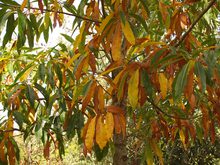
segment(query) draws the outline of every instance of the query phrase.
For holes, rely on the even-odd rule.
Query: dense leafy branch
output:
[[[55,12],[57,13],[66,15],[75,17],[79,19],[91,22],[100,23],[100,22],[99,20],[95,20],[87,17],[78,15],[73,13],[71,13],[60,11],[56,11],[48,9],[43,9],[44,14],[46,12]],[[8,7],[12,9],[14,8],[19,9],[20,7],[19,5],[15,5],[7,4],[0,3],[0,6],[3,6]],[[31,9],[41,11],[41,9],[36,7],[26,7],[24,8]]]
[[[209,4],[198,16],[190,26],[187,30],[182,36],[178,42],[173,46],[177,47],[180,46],[180,45],[186,38],[193,29],[194,27],[199,21],[203,16],[216,2],[216,0],[212,0]]]

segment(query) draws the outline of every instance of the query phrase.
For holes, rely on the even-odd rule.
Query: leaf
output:
[[[35,92],[31,86],[29,85],[27,85],[26,88],[26,96],[29,102],[30,102],[30,106],[33,108],[34,108],[35,98]]]
[[[93,82],[88,91],[86,95],[83,100],[82,105],[82,112],[84,112],[93,95],[96,87],[96,82]]]
[[[135,43],[135,37],[129,23],[126,19],[123,19],[125,16],[124,17],[120,15],[121,17],[121,24],[122,30],[124,34],[126,39],[128,40],[130,44],[134,45]]]
[[[179,73],[176,79],[176,81],[174,87],[174,96],[176,99],[180,97],[182,93],[187,81],[187,77],[189,72],[189,70],[193,64],[192,61],[190,61],[186,64],[185,64]]]
[[[185,149],[187,148],[186,143],[186,138],[182,129],[180,131],[179,129],[179,134],[181,142],[182,142]]]
[[[46,143],[47,144],[45,144],[43,152],[44,154],[44,158],[47,160],[49,160],[50,152],[50,143],[48,139]]]
[[[34,65],[31,64],[29,65],[24,69],[16,76],[15,81],[16,82],[17,82],[19,78],[21,82],[26,80],[27,78],[34,68]]]
[[[158,145],[154,139],[152,139],[151,138],[150,143],[152,149],[159,158],[160,162],[161,165],[165,164],[162,162],[164,162],[163,159],[163,154],[161,150]]]
[[[109,112],[106,113],[106,117],[105,121],[106,119],[105,124],[106,122],[105,126],[106,128],[104,129],[108,130],[106,132],[106,136],[108,140],[112,138],[114,129],[114,121],[113,114]]]
[[[95,133],[96,121],[96,116],[93,118],[92,119],[89,124],[88,127],[85,138],[85,144],[89,152],[90,151],[91,151],[93,146],[93,142]]]
[[[43,5],[42,0],[38,0],[38,5],[41,12],[42,14],[43,12]]]
[[[5,163],[6,163],[6,159],[5,148],[5,141],[4,136],[2,140],[1,138],[0,145],[0,162]]]
[[[99,34],[102,33],[105,28],[112,18],[113,18],[114,14],[115,13],[112,13],[108,15],[102,22],[100,26],[97,30],[98,35]]]
[[[121,31],[120,25],[119,22],[116,26],[115,32],[113,37],[114,39],[112,43],[112,56],[114,61],[120,61],[122,60],[121,49],[121,38],[122,40]]]
[[[104,107],[105,101],[103,89],[101,86],[99,86],[98,91],[98,100],[99,106],[98,104],[100,112],[103,113],[104,113]]]
[[[151,147],[149,143],[147,142],[146,141],[145,154],[145,159],[147,163],[147,165],[153,165],[153,155]]]
[[[65,39],[71,43],[75,42],[74,41],[74,39],[70,36],[66,34],[61,33],[61,34]]]
[[[124,114],[125,113],[123,109],[121,107],[113,105],[109,105],[111,106],[107,106],[107,111],[112,113],[115,114]]]
[[[142,70],[141,75],[141,84],[144,88],[146,92],[149,97],[152,97],[154,90],[151,82],[147,72],[146,70],[142,69],[141,72]]]
[[[8,161],[9,159],[9,164],[11,165],[15,165],[16,160],[16,156],[14,148],[14,146],[9,138],[8,140],[7,153],[9,158]]]
[[[107,132],[108,130],[106,128],[104,123],[103,123],[104,121],[102,116],[99,116],[97,120],[96,127],[96,137],[95,135],[96,139],[96,142],[99,146],[101,150],[105,147],[108,141]]]
[[[204,93],[206,89],[206,76],[205,71],[202,65],[200,64],[202,63],[196,62],[195,65],[195,71],[196,75],[200,77],[201,82],[202,86],[202,92]]]
[[[121,127],[120,118],[119,120],[119,115],[115,114],[114,115],[114,126],[115,132],[116,134],[120,134],[122,130]]]
[[[6,33],[3,40],[3,47],[5,47],[5,46],[11,39],[11,38],[16,26],[16,23],[14,19],[14,14],[11,14],[8,18],[7,24],[6,27]]]
[[[128,83],[128,99],[132,107],[132,108],[136,108],[138,104],[139,96],[138,98],[139,94],[138,96],[139,82],[139,69],[138,68],[135,72],[135,73],[132,74],[130,79]]]
[[[22,4],[21,5],[20,10],[23,11],[27,4],[28,0],[23,0]]]
[[[167,94],[168,88],[168,81],[164,74],[165,73],[159,73],[159,79],[161,94],[162,94],[162,98],[165,99]]]

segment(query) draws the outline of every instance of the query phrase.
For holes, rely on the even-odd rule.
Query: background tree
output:
[[[219,57],[219,48],[215,37],[217,25],[216,19],[220,6],[219,2],[213,0],[209,2],[192,0],[178,1],[163,0],[159,1],[127,0],[81,0],[78,7],[73,6],[74,0],[61,1],[55,0],[24,0],[21,5],[11,0],[0,0],[0,11],[1,31],[5,31],[0,61],[1,89],[0,98],[3,107],[3,111],[7,113],[7,118],[2,118],[1,127],[0,160],[4,163],[8,162],[12,164],[19,160],[19,150],[13,137],[13,131],[22,131],[25,140],[29,135],[34,134],[39,137],[44,145],[44,157],[49,160],[50,149],[52,145],[58,150],[61,158],[64,153],[64,137],[71,139],[77,134],[80,142],[84,144],[83,154],[86,154],[94,150],[99,161],[107,154],[109,148],[114,148],[113,165],[132,163],[126,147],[127,139],[132,136],[130,143],[134,148],[137,155],[141,150],[142,160],[137,160],[137,164],[146,160],[147,164],[152,164],[154,160],[159,160],[160,164],[164,163],[161,147],[161,139],[165,139],[165,142],[180,140],[186,150],[193,141],[210,138],[213,144],[215,142],[216,130],[220,123],[219,101],[220,89],[219,76],[220,72]],[[47,43],[51,31],[57,26],[62,26],[66,14],[73,17],[72,29],[73,34],[78,33],[77,37],[71,37],[72,34],[62,34],[65,39],[70,42],[70,46],[65,45],[61,42],[54,47],[46,49],[35,46],[42,34]],[[16,40],[11,39],[15,34]],[[16,122],[19,128],[15,128]]]

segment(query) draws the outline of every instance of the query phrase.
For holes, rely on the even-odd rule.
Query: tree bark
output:
[[[124,138],[122,134],[115,134],[114,137],[115,152],[113,158],[113,165],[127,165],[128,163],[127,151],[126,146],[126,138]]]

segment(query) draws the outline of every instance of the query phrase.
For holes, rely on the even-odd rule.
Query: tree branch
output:
[[[66,15],[73,16],[80,19],[91,22],[100,23],[100,21],[98,20],[91,19],[87,17],[78,15],[76,14],[65,12],[60,11],[56,11],[48,9],[43,9],[43,13],[48,12],[55,12],[57,13]],[[0,2],[0,6],[8,6],[10,8],[20,8],[20,6],[18,5],[12,5],[1,3]],[[31,9],[40,11],[40,9],[35,7],[24,7],[27,9]]]
[[[152,101],[151,99],[147,98],[147,101],[155,108],[157,112],[161,113],[170,118],[176,119],[187,120],[191,119],[195,119],[201,116],[201,115],[193,117],[179,117],[171,115],[165,112]]]
[[[179,41],[173,46],[176,47],[180,46],[180,44],[184,41],[187,36],[192,30],[194,27],[199,21],[208,10],[215,4],[216,0],[212,0],[209,4],[198,16],[195,20],[190,26],[187,31],[183,34]]]

